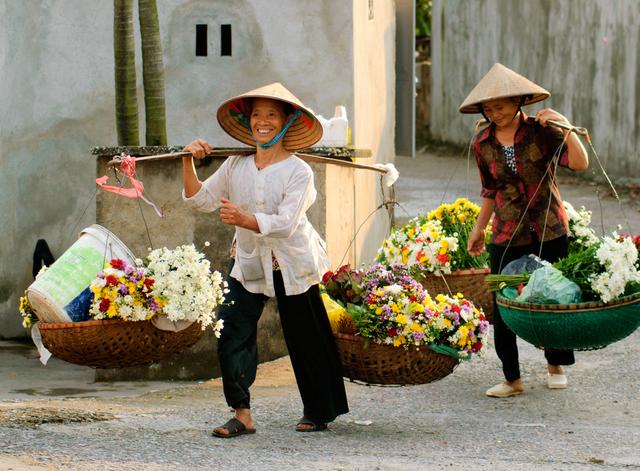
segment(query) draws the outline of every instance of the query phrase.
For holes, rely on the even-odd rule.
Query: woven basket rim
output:
[[[489,274],[490,270],[489,266],[484,268],[472,268],[452,271],[452,272],[447,274],[443,273],[442,275],[433,273],[428,273],[422,276],[433,276],[438,277],[443,276],[447,277],[448,276],[465,276],[470,275]]]
[[[634,294],[618,298],[612,301],[606,303],[602,301],[595,301],[571,304],[543,304],[525,303],[507,299],[498,294],[496,296],[496,305],[507,307],[517,310],[536,312],[549,312],[560,311],[583,312],[609,309],[626,305],[633,304],[640,301],[640,292]]]
[[[368,340],[360,335],[354,334],[347,334],[338,332],[334,332],[333,335],[337,338],[349,341],[358,342],[364,342]],[[425,345],[420,346],[412,346],[411,350],[418,351],[427,351],[437,355],[455,359],[459,361],[461,360],[461,358],[443,354],[432,349]],[[369,340],[370,345],[375,345],[379,347],[386,347],[402,351],[406,350],[402,347],[396,347],[392,345],[384,344],[380,344],[373,341]]]
[[[38,328],[41,330],[71,329],[77,328],[123,324],[129,324],[135,322],[149,322],[149,320],[139,321],[130,321],[122,319],[106,319],[104,320],[95,320],[75,322],[53,323],[38,322]]]

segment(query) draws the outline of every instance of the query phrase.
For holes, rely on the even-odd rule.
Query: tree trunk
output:
[[[116,121],[118,140],[118,146],[139,146],[139,134],[137,100],[133,21],[133,0],[114,0],[114,59],[116,106]]]
[[[142,42],[143,76],[145,107],[146,131],[145,136],[146,146],[162,146],[167,145],[167,139],[165,109],[165,97],[164,76],[163,57],[159,23],[156,0],[138,0],[140,26]]]

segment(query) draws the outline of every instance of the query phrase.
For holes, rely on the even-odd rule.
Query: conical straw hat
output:
[[[276,82],[245,93],[228,100],[221,105],[217,112],[217,119],[223,130],[236,139],[251,146],[257,145],[248,125],[250,109],[245,99],[252,98],[267,98],[281,101],[289,104],[296,110],[300,110],[301,114],[291,125],[282,140],[284,147],[288,150],[298,150],[311,147],[322,137],[323,131],[321,124],[311,111],[304,106],[302,102],[298,99],[280,83]]]
[[[527,105],[542,101],[550,96],[549,92],[528,79],[503,65],[499,63],[495,63],[489,71],[478,83],[472,90],[459,108],[459,112],[464,113],[482,113],[481,103],[486,101],[495,99],[521,96],[524,97],[523,105]]]

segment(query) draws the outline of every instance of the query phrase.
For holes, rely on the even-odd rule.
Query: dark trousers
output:
[[[307,418],[317,423],[331,422],[339,415],[349,412],[342,374],[342,369],[325,308],[321,298],[318,285],[313,286],[306,292],[298,295],[286,296],[281,271],[274,271],[273,276],[278,308],[284,336],[304,408],[303,413]],[[234,408],[250,408],[250,387],[255,380],[258,362],[257,341],[257,325],[267,299],[265,295],[252,293],[246,290],[240,282],[228,276],[229,292],[226,299],[234,303],[220,308],[219,317],[225,321],[218,343],[218,353],[222,372],[223,388],[227,404]]]
[[[491,268],[491,273],[499,273],[508,263],[525,255],[532,254],[539,255],[543,259],[552,263],[567,255],[568,247],[567,237],[565,236],[553,240],[544,242],[542,246],[542,252],[540,252],[541,246],[540,241],[524,246],[507,247],[491,244],[489,248]],[[516,336],[507,326],[502,319],[497,308],[494,295],[493,316],[494,340],[496,352],[503,365],[503,371],[505,378],[508,382],[514,381],[520,378],[519,359]],[[570,365],[575,363],[574,353],[570,350],[545,350],[545,357],[550,365]]]

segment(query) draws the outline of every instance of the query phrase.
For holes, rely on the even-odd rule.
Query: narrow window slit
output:
[[[221,36],[221,56],[232,56],[232,35],[231,24],[222,24],[220,32]]]
[[[208,56],[208,48],[207,50],[208,42],[207,36],[208,34],[208,25],[204,24],[196,24],[196,43],[195,56]]]

